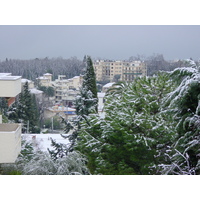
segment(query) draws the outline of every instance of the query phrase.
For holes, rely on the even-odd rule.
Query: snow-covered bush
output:
[[[22,149],[21,153],[14,164],[3,164],[1,165],[3,174],[11,174],[32,175],[81,175],[90,174],[85,164],[86,162],[85,158],[78,153],[79,152],[74,152],[68,153],[66,157],[60,158],[59,156],[55,161],[48,152],[43,152],[39,150],[33,148],[32,144],[26,141],[22,141]]]
[[[173,83],[169,78],[169,75],[164,73],[154,77],[147,77],[139,78],[132,83],[128,84],[124,84],[113,91],[107,96],[104,110],[106,114],[104,119],[94,114],[88,116],[87,119],[88,123],[82,122],[82,127],[78,142],[77,149],[87,156],[88,160],[88,166],[91,172],[91,173],[112,174],[145,174],[156,173],[148,167],[162,162],[162,156],[165,151],[166,146],[172,143],[174,135],[173,126],[173,120],[166,114],[160,111],[162,100],[164,96],[171,91]]]
[[[171,72],[170,75],[176,87],[172,92],[167,95],[163,102],[163,106],[166,111],[172,116],[176,125],[174,129],[176,132],[176,136],[174,140],[173,145],[169,148],[171,149],[166,155],[167,163],[162,165],[161,173],[168,174],[200,174],[200,137],[199,133],[200,127],[200,114],[199,110],[200,106],[200,68],[191,60],[187,60],[187,63],[191,65],[188,67],[178,68]]]
[[[44,152],[45,153],[39,153],[34,156],[31,160],[30,162],[25,165],[23,170],[23,174],[30,175],[79,175],[90,174],[85,166],[85,160],[76,152],[69,153],[67,157],[61,158],[56,159],[58,160],[53,160],[50,156],[49,154]]]

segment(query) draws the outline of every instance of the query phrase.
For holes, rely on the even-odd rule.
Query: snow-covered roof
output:
[[[45,73],[44,75],[46,76],[47,75],[53,75],[49,73]]]
[[[110,83],[107,83],[107,84],[103,86],[103,88],[108,87],[110,87],[114,84],[116,83],[114,82]]]
[[[33,89],[29,89],[30,93],[37,94],[42,94],[44,92],[35,88],[31,88]]]
[[[11,76],[11,73],[0,73],[0,76]]]
[[[39,77],[35,79],[40,79],[43,80],[41,79],[50,80],[48,78],[44,77]]]
[[[21,79],[21,82],[24,83],[29,82],[27,83],[33,82],[27,79]]]
[[[0,80],[7,80],[5,81],[9,80],[7,81],[17,80],[21,78],[21,76],[0,76]]]

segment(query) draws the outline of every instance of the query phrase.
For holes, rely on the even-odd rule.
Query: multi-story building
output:
[[[65,79],[65,76],[63,75],[59,75],[57,80],[51,82],[51,83],[55,90],[55,99],[56,103],[61,103],[64,105],[71,106],[74,101],[75,101],[75,97],[76,97],[82,84],[82,76],[76,76],[70,79]]]
[[[35,79],[39,82],[40,85],[47,87],[51,86],[52,78],[52,74],[48,73],[44,74],[42,74],[44,75]]]
[[[28,83],[28,87],[29,89],[33,89],[35,86],[34,87],[34,82],[30,80],[26,79],[21,79],[22,87],[23,89],[23,87],[27,81]]]
[[[51,86],[54,88],[55,92],[55,102],[58,103],[63,103],[63,97],[65,93],[69,90],[68,80],[65,79],[66,76],[64,75],[59,75],[57,80],[56,78],[56,80],[51,82]]]
[[[0,114],[0,163],[14,163],[16,160],[21,150],[21,124],[2,123],[2,117]],[[21,93],[21,76],[13,76],[12,77],[10,73],[0,73],[0,97],[4,97],[7,101],[8,105],[10,105],[15,99],[18,94]]]
[[[66,79],[66,76],[64,75],[58,75],[58,79],[57,79],[54,81],[52,81],[52,74],[47,73],[42,76],[37,78],[39,85],[49,87],[53,87],[55,91],[55,99],[53,98],[50,99],[53,101],[55,101],[56,104],[61,104],[65,106],[66,105],[71,106],[73,101],[74,101],[76,96],[77,96],[79,89],[82,84],[82,76],[76,76],[70,79]]]
[[[96,80],[99,81],[133,81],[134,79],[135,78],[141,76],[146,76],[147,74],[147,68],[144,62],[138,61],[134,61],[130,62],[126,61],[110,61],[98,60],[93,63],[94,69],[96,76]]]

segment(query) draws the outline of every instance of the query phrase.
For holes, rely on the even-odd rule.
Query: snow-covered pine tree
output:
[[[24,125],[23,130],[21,131],[26,132],[28,131],[36,133],[39,132],[38,121],[39,118],[38,113],[37,105],[35,101],[36,101],[34,96],[32,96],[29,90],[28,86],[28,82],[26,82],[23,88],[23,91],[20,93],[18,101],[14,104],[12,106],[9,110],[8,113],[8,118],[11,120],[13,120],[17,123],[23,123]],[[29,130],[26,129],[29,128]]]
[[[6,115],[6,113],[8,109],[8,105],[6,99],[4,97],[0,97],[0,110],[1,114]]]
[[[55,143],[57,141],[53,141],[52,145],[53,145],[55,149],[50,152],[52,156],[57,155],[63,155],[63,153],[67,155],[69,153],[74,151],[74,147],[76,144],[80,129],[81,129],[81,125],[84,120],[87,123],[89,123],[88,118],[87,120],[88,115],[92,114],[97,113],[97,101],[98,103],[97,92],[96,79],[92,62],[91,58],[89,56],[85,56],[83,62],[86,64],[85,73],[83,76],[83,81],[81,89],[80,87],[80,92],[76,99],[75,103],[76,113],[77,115],[75,119],[66,121],[63,118],[63,123],[65,123],[65,133],[68,135],[62,135],[63,137],[68,139],[70,143],[66,148],[67,149],[60,148],[56,148],[60,145]]]
[[[50,137],[51,141],[51,146],[55,149],[51,150],[48,148],[48,151],[53,161],[54,159],[54,161],[60,158],[66,157],[68,153],[67,150],[68,150],[67,145],[62,143],[58,143],[54,140],[51,138]]]
[[[173,120],[166,114],[160,112],[163,97],[172,89],[173,82],[169,79],[169,75],[163,73],[153,77],[145,77],[136,79],[134,82],[120,88],[120,93],[117,91],[110,93],[106,98],[105,110],[106,114],[104,119],[102,119],[97,115],[89,115],[87,118],[89,122],[88,124],[83,121],[79,136],[79,140],[76,148],[83,154],[87,156],[89,169],[92,174],[153,174],[157,172],[152,168],[153,166],[163,162],[163,155],[168,147],[172,142],[174,132],[173,131]]]
[[[168,164],[164,165],[160,165],[162,169],[162,173],[169,174],[200,174],[200,138],[199,134],[200,128],[200,92],[200,69],[193,60],[188,59],[186,64],[191,66],[187,67],[178,68],[173,71],[170,74],[174,83],[176,83],[176,87],[174,91],[168,94],[164,102],[165,110],[168,110],[169,115],[173,116],[174,121],[176,125],[174,129],[177,133],[173,144],[170,148],[170,150],[166,157],[166,160],[168,157]]]
[[[81,121],[84,120],[88,123],[87,116],[92,113],[97,113],[97,105],[98,101],[97,94],[96,77],[94,71],[93,64],[91,58],[88,56],[86,56],[85,55],[83,63],[84,62],[86,66],[85,70],[85,74],[83,76],[83,81],[81,89],[80,87],[80,92],[76,99],[75,104],[76,111],[77,117],[72,123],[71,127],[76,127],[74,130],[74,137],[73,134],[72,134],[69,139],[71,140],[74,145],[76,139],[78,135],[78,132],[81,128]],[[68,126],[69,124],[71,122],[68,122]]]
[[[8,105],[6,99],[7,98],[1,97],[0,98],[0,115],[2,115],[2,119],[3,123],[6,123],[8,121],[7,117]]]
[[[84,88],[88,91],[90,90],[92,92],[93,96],[93,98],[97,98],[97,91],[96,80],[96,76],[94,72],[94,69],[92,61],[90,56],[86,56],[86,71],[83,77],[83,83],[82,87]]]
[[[69,147],[73,149],[77,139],[79,131],[80,131],[82,121],[84,121],[88,124],[89,124],[88,117],[90,114],[97,114],[98,110],[98,101],[97,92],[96,77],[94,71],[93,64],[91,59],[90,56],[85,56],[84,59],[86,66],[85,74],[83,76],[83,81],[82,86],[80,89],[80,93],[77,97],[75,103],[76,112],[77,116],[75,120],[72,123],[71,127],[76,127],[74,130],[73,135],[72,133],[69,137],[69,141],[70,140],[72,145]],[[68,122],[68,126],[69,124],[71,122]]]

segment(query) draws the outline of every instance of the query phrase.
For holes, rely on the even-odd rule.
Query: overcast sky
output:
[[[200,53],[199,49],[200,45],[200,26],[185,25],[183,26],[175,26],[159,25],[155,26],[121,25],[106,26],[100,25],[77,25],[73,26],[71,25],[39,26],[35,25],[14,26],[10,25],[8,26],[0,25],[0,60],[9,59],[29,59],[49,57],[49,58],[58,57],[68,58],[74,56],[82,60],[85,54],[89,55],[93,58],[114,59],[114,60],[127,59],[138,54],[142,54],[147,57],[158,53],[163,54],[165,59],[183,59],[192,57],[194,59],[200,59]]]

